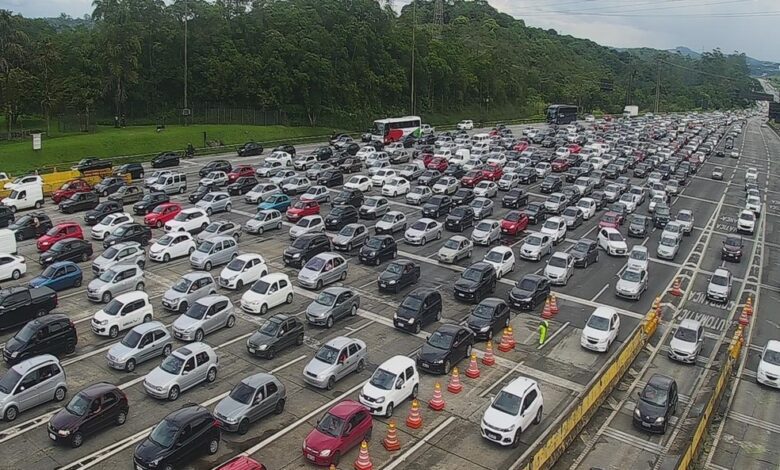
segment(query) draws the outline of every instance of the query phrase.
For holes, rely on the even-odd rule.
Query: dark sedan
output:
[[[416,362],[419,369],[433,374],[449,374],[453,365],[457,365],[462,360],[470,356],[475,339],[473,333],[468,329],[458,325],[446,324],[441,326],[430,335],[418,354]]]
[[[472,310],[466,321],[467,326],[470,328],[477,340],[490,340],[499,332],[510,324],[510,317],[511,313],[508,305],[505,301],[498,298],[491,297],[483,300]]]
[[[469,188],[459,188],[456,192],[452,197],[452,203],[454,207],[464,205],[468,205],[475,199],[475,195],[473,190]]]
[[[249,156],[257,156],[262,154],[265,148],[258,142],[251,141],[244,144],[236,149],[238,156],[244,157]]]
[[[451,197],[446,195],[434,195],[422,206],[422,216],[436,219],[442,215],[447,214],[450,212],[452,205]]]
[[[226,173],[226,174],[232,171],[232,165],[229,161],[225,160],[213,160],[208,163],[203,167],[199,171],[199,176],[202,178],[209,174],[210,172],[215,171],[222,171]]]
[[[159,154],[152,159],[151,164],[152,168],[164,168],[175,167],[180,164],[180,158],[179,154],[171,151],[163,152]]]
[[[43,267],[59,261],[86,262],[93,254],[93,249],[91,243],[85,240],[68,238],[60,240],[50,247],[47,251],[42,253],[39,258],[39,262]]]
[[[242,195],[247,193],[253,189],[258,182],[254,176],[242,176],[232,183],[227,186],[227,190],[230,195]]]
[[[574,266],[584,268],[594,263],[598,262],[599,256],[599,251],[597,242],[593,240],[585,238],[579,239],[570,252],[570,253],[574,259]]]
[[[123,207],[121,202],[114,200],[108,200],[100,203],[93,209],[86,212],[84,218],[85,223],[90,226],[93,226],[97,224],[107,215],[122,211]]]
[[[677,412],[678,394],[676,381],[670,377],[655,373],[647,382],[644,388],[639,394],[639,398],[634,409],[633,424],[637,427],[646,431],[665,434],[671,418]]]
[[[122,225],[117,228],[103,240],[103,244],[104,248],[107,248],[118,243],[134,241],[132,242],[137,242],[142,246],[146,246],[152,238],[151,229],[144,225],[136,223],[132,223],[130,224]]]
[[[539,202],[533,202],[528,204],[525,211],[529,219],[529,224],[535,224],[540,223],[545,221],[547,217],[547,212],[546,208],[544,204]]]
[[[533,310],[538,305],[544,302],[547,297],[550,293],[550,284],[547,278],[534,274],[528,274],[517,281],[515,285],[508,294],[508,301],[511,306],[525,310]]]
[[[377,284],[380,291],[385,290],[397,293],[403,288],[407,286],[417,284],[421,274],[420,266],[412,261],[404,260],[391,262],[379,276],[377,280]]]

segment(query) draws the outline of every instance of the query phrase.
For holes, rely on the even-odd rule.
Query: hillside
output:
[[[780,74],[780,63],[769,61],[764,61],[747,56],[746,55],[745,60],[751,75],[756,76]],[[675,48],[667,51],[669,52],[678,54],[691,59],[699,59],[701,54],[684,46],[679,46]]]

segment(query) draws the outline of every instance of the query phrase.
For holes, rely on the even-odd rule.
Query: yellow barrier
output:
[[[75,170],[57,171],[41,175],[43,182],[42,189],[44,196],[49,196],[61,188],[63,184],[75,179],[82,179],[93,186],[99,183],[105,176],[109,176],[113,173],[111,169],[105,169],[101,170],[96,170],[84,173]],[[0,199],[10,195],[11,190],[0,189]],[[131,176],[128,174],[122,176],[129,185],[132,181]]]

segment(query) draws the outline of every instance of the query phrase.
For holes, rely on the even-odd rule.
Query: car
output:
[[[460,183],[462,187],[469,188],[475,188],[478,184],[487,179],[485,174],[482,170],[474,169],[466,173],[461,179]]]
[[[130,223],[121,225],[113,230],[110,234],[105,237],[103,241],[103,247],[106,248],[121,243],[132,242],[136,242],[145,247],[150,241],[152,237],[151,229],[148,227],[138,223],[132,222]]]
[[[471,356],[473,345],[475,341],[475,337],[471,330],[463,326],[452,324],[442,324],[429,336],[417,355],[416,362],[418,369],[435,374],[449,374],[451,369],[462,360]]]
[[[598,225],[599,228],[609,228],[613,229],[618,230],[620,226],[624,224],[624,218],[622,214],[615,212],[610,210],[604,213],[599,220]]]
[[[102,197],[106,197],[114,193],[121,187],[127,185],[127,183],[125,179],[121,177],[110,176],[104,178],[97,184],[93,187],[93,191]]]
[[[473,189],[467,188],[461,188],[456,191],[452,198],[453,207],[465,205],[469,205],[473,201],[475,197]]]
[[[131,372],[135,370],[136,365],[159,356],[167,357],[172,352],[173,344],[173,339],[164,325],[158,321],[151,321],[134,327],[125,335],[121,341],[111,346],[106,355],[107,364],[113,369]]]
[[[453,206],[451,196],[438,194],[431,197],[422,207],[422,213],[423,217],[435,219],[441,216],[449,213]]]
[[[756,377],[757,383],[776,388],[780,388],[780,341],[776,340],[769,340],[761,351],[760,361],[757,368]]]
[[[89,260],[93,254],[93,248],[90,242],[78,239],[64,239],[57,242],[46,251],[41,254],[39,258],[39,264],[42,266],[47,266],[53,263],[66,261],[73,262],[85,262]]]
[[[299,176],[295,176],[283,181],[280,185],[281,189],[284,194],[291,195],[303,194],[303,193],[307,192],[312,185],[311,181],[306,177]]]
[[[673,336],[669,343],[668,354],[669,358],[673,360],[689,364],[695,363],[704,341],[704,330],[701,321],[690,319],[683,319],[676,328]]]
[[[323,232],[326,227],[323,218],[319,215],[309,215],[299,219],[297,223],[292,227],[290,228],[289,237],[293,239],[305,234]]]
[[[198,208],[187,208],[182,210],[171,219],[164,224],[164,228],[165,232],[185,232],[196,233],[204,230],[210,225],[210,220],[205,210]]]
[[[586,349],[598,352],[606,352],[617,337],[620,325],[620,317],[614,308],[605,306],[599,306],[591,314],[584,327],[581,334],[581,346]]]
[[[681,239],[676,236],[667,234],[661,236],[657,250],[657,255],[659,258],[671,260],[674,259],[679,250]]]
[[[762,204],[760,196],[754,195],[748,195],[746,199],[746,209],[755,212],[756,217],[760,217],[762,209]]]
[[[544,203],[538,202],[531,202],[526,206],[525,213],[527,216],[530,224],[536,224],[545,221],[548,215],[547,209]]]
[[[741,235],[735,234],[728,234],[722,243],[721,258],[723,260],[733,261],[739,263],[743,255],[744,245]]]
[[[162,152],[155,156],[151,161],[151,168],[163,168],[174,167],[179,166],[180,162],[180,155],[176,153],[171,151]]]
[[[137,186],[129,186],[125,185],[120,187],[116,192],[108,196],[108,200],[118,202],[123,205],[137,203],[143,198],[144,194],[143,190]]]
[[[541,233],[531,233],[524,241],[520,248],[520,258],[528,260],[540,261],[544,256],[552,254],[553,240],[550,235]]]
[[[262,277],[255,282],[250,289],[243,294],[240,301],[240,305],[243,310],[249,313],[254,313],[265,314],[268,310],[284,303],[290,304],[293,300],[293,291],[291,282],[286,274],[278,273],[272,273]]]
[[[76,239],[84,239],[83,233],[80,225],[75,222],[61,222],[51,228],[43,235],[38,238],[36,242],[36,247],[39,252],[47,251],[57,241],[69,238]]]
[[[586,221],[594,217],[598,209],[597,204],[595,200],[591,198],[582,198],[577,202],[576,207],[580,211],[582,215],[582,219]]]
[[[626,269],[636,269],[642,271],[647,271],[649,267],[649,250],[644,245],[634,245],[629,253],[627,262]]]
[[[343,281],[347,278],[348,265],[347,260],[339,254],[328,252],[315,255],[301,268],[298,277],[298,282],[302,287],[319,290],[325,285],[339,281]]]
[[[61,409],[49,419],[47,429],[50,439],[56,443],[66,443],[76,449],[82,445],[86,436],[97,432],[111,425],[120,426],[125,423],[129,409],[127,396],[118,386],[104,382],[101,382],[88,386],[75,395],[65,407]]]
[[[410,192],[405,195],[405,200],[407,204],[420,205],[424,204],[433,197],[433,193],[432,189],[427,186],[421,186],[419,185],[412,188]]]
[[[37,276],[31,279],[28,284],[29,288],[47,287],[55,291],[62,291],[69,288],[80,287],[83,280],[83,274],[78,265],[71,261],[58,261],[49,265]]]
[[[471,257],[473,250],[473,242],[467,238],[459,235],[457,235],[448,239],[439,250],[437,253],[438,261],[445,263],[454,263],[462,259],[467,259]]]
[[[100,276],[90,282],[87,288],[87,298],[93,301],[107,303],[115,296],[124,292],[131,291],[143,291],[145,287],[144,276],[144,272],[136,265],[130,264],[128,265],[116,265],[102,273]]]
[[[228,263],[238,256],[238,245],[236,237],[226,234],[212,237],[199,243],[197,249],[189,256],[190,265],[194,268],[210,271],[213,266],[217,266]],[[233,224],[231,221],[227,223]]]
[[[74,179],[66,182],[58,189],[51,194],[52,201],[56,204],[58,204],[64,200],[69,199],[73,194],[92,191],[92,187],[85,179]]]
[[[629,220],[627,231],[628,236],[631,237],[645,238],[649,235],[652,225],[652,219],[646,216],[637,214],[632,214]],[[617,228],[617,226],[613,226],[613,228]]]
[[[303,455],[306,460],[320,466],[329,466],[338,464],[343,454],[361,443],[370,439],[373,423],[370,412],[364,405],[352,400],[343,400],[335,405],[317,421],[317,425],[305,438],[303,442]]]
[[[147,293],[140,291],[134,291],[118,295],[100,310],[94,314],[91,323],[92,332],[100,336],[107,336],[112,339],[117,337],[119,332],[133,327],[142,323],[149,323],[153,318],[153,307],[149,301],[149,297]]]
[[[545,221],[540,231],[541,234],[547,235],[551,238],[553,245],[557,245],[561,242],[565,240],[568,231],[568,227],[564,218],[559,216],[551,217]]]
[[[485,254],[483,261],[493,265],[496,271],[497,278],[501,279],[504,275],[514,271],[516,259],[511,248],[504,246],[499,246],[493,248]]]
[[[442,224],[434,219],[423,217],[412,224],[404,233],[404,238],[407,243],[417,245],[425,245],[428,241],[441,239],[443,228]]]
[[[669,206],[665,204],[658,204],[653,212],[653,220],[655,226],[661,228],[665,227],[667,223],[671,220],[671,212]]]
[[[523,432],[533,424],[540,424],[543,414],[543,397],[537,382],[527,377],[518,377],[503,388],[491,401],[482,418],[480,428],[482,437],[492,442],[505,446],[519,447]]]
[[[261,235],[267,230],[277,229],[281,229],[282,225],[282,215],[280,211],[273,209],[268,209],[266,210],[258,210],[254,216],[245,222],[243,229],[247,232],[252,234]]]
[[[611,256],[627,256],[628,252],[627,245],[623,236],[617,229],[606,227],[599,229],[598,240],[599,247],[603,249]]]
[[[133,205],[133,212],[137,215],[146,215],[150,213],[158,206],[170,202],[170,196],[163,192],[151,192],[144,195],[142,199]]]
[[[332,200],[332,206],[338,206],[347,205],[355,207],[356,209],[360,207],[363,203],[364,199],[362,192],[358,189],[345,189],[347,188],[341,190],[337,196]]]
[[[467,326],[472,332],[476,340],[492,340],[494,336],[505,328],[510,325],[511,313],[509,306],[506,301],[492,297],[483,300],[474,308],[465,321]]]
[[[202,453],[213,455],[218,452],[221,436],[221,429],[214,417],[205,407],[194,404],[189,404],[178,410],[169,413],[160,423],[153,427],[149,435],[140,442],[136,447],[133,454],[133,461],[135,469],[160,468],[172,468],[185,465]]]
[[[737,222],[737,232],[751,234],[751,235],[755,232],[756,224],[756,217],[755,213],[751,210],[745,209],[740,212]]]
[[[362,192],[366,192],[370,191],[372,186],[370,178],[364,175],[355,175],[350,178],[344,185],[345,189],[359,190]]]
[[[93,192],[78,192],[80,193],[75,193],[68,198],[59,203],[58,210],[63,213],[67,214],[94,209],[99,203],[99,197],[97,193]]]
[[[224,171],[210,171],[207,175],[203,177],[199,180],[199,184],[203,186],[208,186],[219,187],[226,186],[229,182],[227,173]]]
[[[236,319],[233,304],[226,296],[218,295],[209,295],[199,299],[192,304],[185,313],[181,314],[172,324],[173,336],[180,341],[190,341],[201,342],[206,335],[222,328],[232,328],[235,324]]]
[[[335,383],[353,372],[358,373],[362,372],[367,362],[367,348],[365,342],[359,339],[340,336],[330,340],[319,348],[315,355],[303,369],[303,378],[306,383],[315,387],[330,390],[335,387]]]
[[[166,202],[155,207],[152,211],[147,213],[144,217],[144,224],[149,227],[161,228],[168,222],[174,219],[183,209],[181,204],[173,202]]]
[[[217,286],[212,276],[207,272],[190,272],[183,275],[174,283],[172,287],[165,291],[162,297],[161,303],[166,310],[178,312],[183,315],[189,308],[193,304],[199,299],[207,296],[216,294],[216,290]]]
[[[584,220],[583,212],[579,207],[573,206],[569,206],[561,212],[561,217],[564,221],[567,229],[573,229],[578,227],[582,225]]]
[[[574,260],[574,268],[585,268],[590,265],[598,262],[599,256],[598,244],[596,241],[586,238],[580,238],[575,244],[569,252]]]
[[[470,130],[474,129],[474,124],[472,120],[461,120],[455,127],[459,130]]]
[[[475,220],[482,219],[489,216],[493,215],[494,202],[490,199],[485,198],[481,197],[477,197],[471,202],[470,206],[473,210]]]
[[[397,254],[397,245],[394,239],[391,235],[377,235],[369,238],[361,248],[359,254],[359,259],[362,264],[373,264],[378,266],[383,261],[396,258]]]
[[[211,160],[199,170],[199,177],[204,177],[208,174],[213,171],[221,171],[227,173],[232,172],[232,164],[227,160]]]
[[[100,222],[107,215],[114,213],[122,212],[123,208],[119,201],[107,200],[100,203],[92,209],[87,211],[84,217],[84,221],[86,225],[93,226]]]
[[[326,186],[320,185],[311,186],[305,193],[301,195],[300,200],[313,200],[322,205],[330,201],[330,192]]]
[[[227,192],[232,196],[238,196],[243,195],[253,190],[258,184],[257,180],[253,174],[250,176],[242,176],[238,177],[235,181],[230,183],[227,187]]]
[[[678,401],[679,400],[677,384],[673,378],[659,374],[653,374],[646,383],[642,391],[638,393],[639,399],[634,408],[633,425],[641,430],[663,434],[667,430],[671,417],[676,414]]]
[[[57,358],[49,354],[41,354],[22,361],[8,368],[0,378],[3,389],[0,393],[0,415],[6,423],[13,421],[23,412],[35,406],[52,401],[62,402],[66,397],[67,389],[65,374]],[[25,384],[36,381],[35,386],[28,388]]]
[[[78,337],[75,324],[65,314],[50,314],[28,321],[25,326],[6,342],[3,349],[3,358],[8,365],[12,366],[28,358],[48,354],[55,355],[63,353],[71,354],[75,351],[78,341]]]
[[[90,232],[91,238],[95,240],[103,240],[114,231],[117,227],[133,223],[133,219],[131,214],[124,212],[117,212],[105,216],[99,223],[93,226]],[[79,234],[81,231],[80,226],[78,230]],[[74,238],[83,238],[78,236]]]
[[[0,281],[9,280],[18,280],[27,272],[26,257],[9,254],[4,254],[0,253]]]
[[[491,245],[494,241],[499,241],[501,236],[501,225],[499,221],[491,219],[482,219],[474,228],[471,235],[471,240],[476,244],[487,246]]]
[[[236,148],[237,155],[241,157],[250,156],[257,156],[262,154],[264,150],[263,145],[257,142],[250,141],[245,143],[241,146]]]
[[[219,286],[234,290],[241,291],[245,285],[253,284],[256,280],[268,274],[269,269],[264,259],[260,254],[248,253],[236,257],[222,270],[218,279]]]
[[[519,188],[511,188],[502,198],[501,204],[502,208],[518,208],[524,206],[528,204],[528,194],[523,190]]]
[[[255,356],[271,359],[275,358],[278,353],[289,347],[302,345],[304,341],[304,326],[302,322],[295,317],[283,314],[276,314],[271,316],[254,332],[250,336],[246,342],[246,347],[249,354]]]
[[[545,177],[540,186],[541,193],[546,194],[552,194],[556,192],[561,190],[563,181],[562,181],[561,177],[552,175]]]
[[[260,203],[273,194],[281,194],[281,188],[277,185],[273,183],[257,183],[252,189],[245,193],[244,198],[247,203],[254,204]]]
[[[617,296],[630,299],[639,300],[643,292],[647,291],[648,285],[648,274],[646,270],[629,264],[621,273],[615,287],[615,291]]]
[[[359,211],[360,218],[365,219],[371,218],[372,219],[376,219],[384,215],[389,209],[389,202],[385,197],[377,196],[372,196],[365,199],[362,205],[360,206]]]
[[[115,265],[135,264],[144,269],[146,256],[144,251],[138,242],[124,242],[113,245],[102,252],[93,262],[91,268],[94,275],[98,276]]]
[[[279,379],[269,373],[259,372],[243,379],[217,404],[214,410],[214,416],[219,423],[221,429],[243,435],[248,432],[250,424],[272,413],[279,415],[284,411],[287,395],[286,388]],[[253,468],[265,469],[263,467],[251,467],[247,465],[241,469],[246,470]]]
[[[170,170],[159,170],[153,172],[150,177],[144,178],[143,183],[143,187],[149,188],[155,184],[159,181],[161,176],[166,176],[174,173]],[[204,174],[200,176],[205,176],[205,172]]]
[[[727,303],[731,297],[732,283],[733,282],[732,275],[727,269],[721,268],[717,268],[709,278],[706,294],[707,299],[714,302]]]
[[[187,232],[176,232],[163,235],[160,239],[156,240],[148,250],[149,259],[154,261],[167,263],[172,259],[191,255],[196,249],[196,244],[192,235]]]
[[[500,221],[501,229],[501,233],[512,236],[516,236],[526,230],[529,224],[528,216],[523,211],[512,210]]]
[[[384,290],[391,291],[397,293],[403,288],[407,286],[416,284],[420,278],[421,272],[419,265],[411,261],[405,260],[390,262],[384,271],[380,273],[377,279],[377,285],[380,292]]]
[[[375,174],[371,177],[372,186],[377,187],[381,187],[392,179],[398,178],[399,176],[395,170],[386,168],[377,170]]]
[[[155,398],[173,401],[177,400],[181,393],[205,381],[210,383],[216,381],[219,359],[215,351],[207,344],[200,342],[194,342],[178,348],[163,360],[162,364],[154,369],[145,376],[143,383],[144,388],[147,394]]]
[[[711,179],[716,180],[722,181],[724,176],[724,171],[722,167],[717,166],[712,169],[711,174]]]
[[[359,395],[359,400],[372,414],[388,417],[392,416],[395,406],[410,398],[415,399],[418,394],[420,381],[415,361],[407,356],[396,355],[379,365],[370,378],[364,385]]]
[[[516,173],[504,173],[498,183],[499,190],[508,191],[514,188],[520,184],[520,176]]]
[[[461,273],[460,278],[455,281],[453,293],[455,298],[472,302],[477,303],[495,291],[497,280],[496,270],[492,264],[485,262],[478,262],[473,264]]]
[[[460,187],[460,182],[456,177],[450,176],[444,176],[436,182],[431,189],[434,194],[438,194],[451,195],[457,192]]]
[[[295,222],[306,216],[315,215],[320,213],[320,204],[315,200],[310,200],[302,198],[286,210],[286,216],[288,221]]]
[[[453,208],[447,216],[445,220],[445,228],[450,231],[457,231],[461,232],[467,228],[475,225],[476,216],[473,207],[466,205],[462,205]]]
[[[472,188],[476,197],[480,198],[492,198],[496,196],[498,192],[498,186],[495,182],[486,180],[480,182]]]
[[[544,276],[554,285],[567,285],[568,281],[574,273],[574,257],[568,253],[559,251],[553,254],[549,259],[544,271]]]

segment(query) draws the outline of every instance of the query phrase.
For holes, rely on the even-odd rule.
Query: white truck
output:
[[[1,203],[9,207],[11,211],[15,213],[19,210],[34,208],[38,209],[42,207],[44,203],[43,186],[39,183],[30,183],[26,184],[16,184],[8,197],[2,199]]]
[[[638,106],[634,105],[629,105],[624,107],[623,116],[626,117],[630,118],[638,116],[639,112],[639,110]]]

